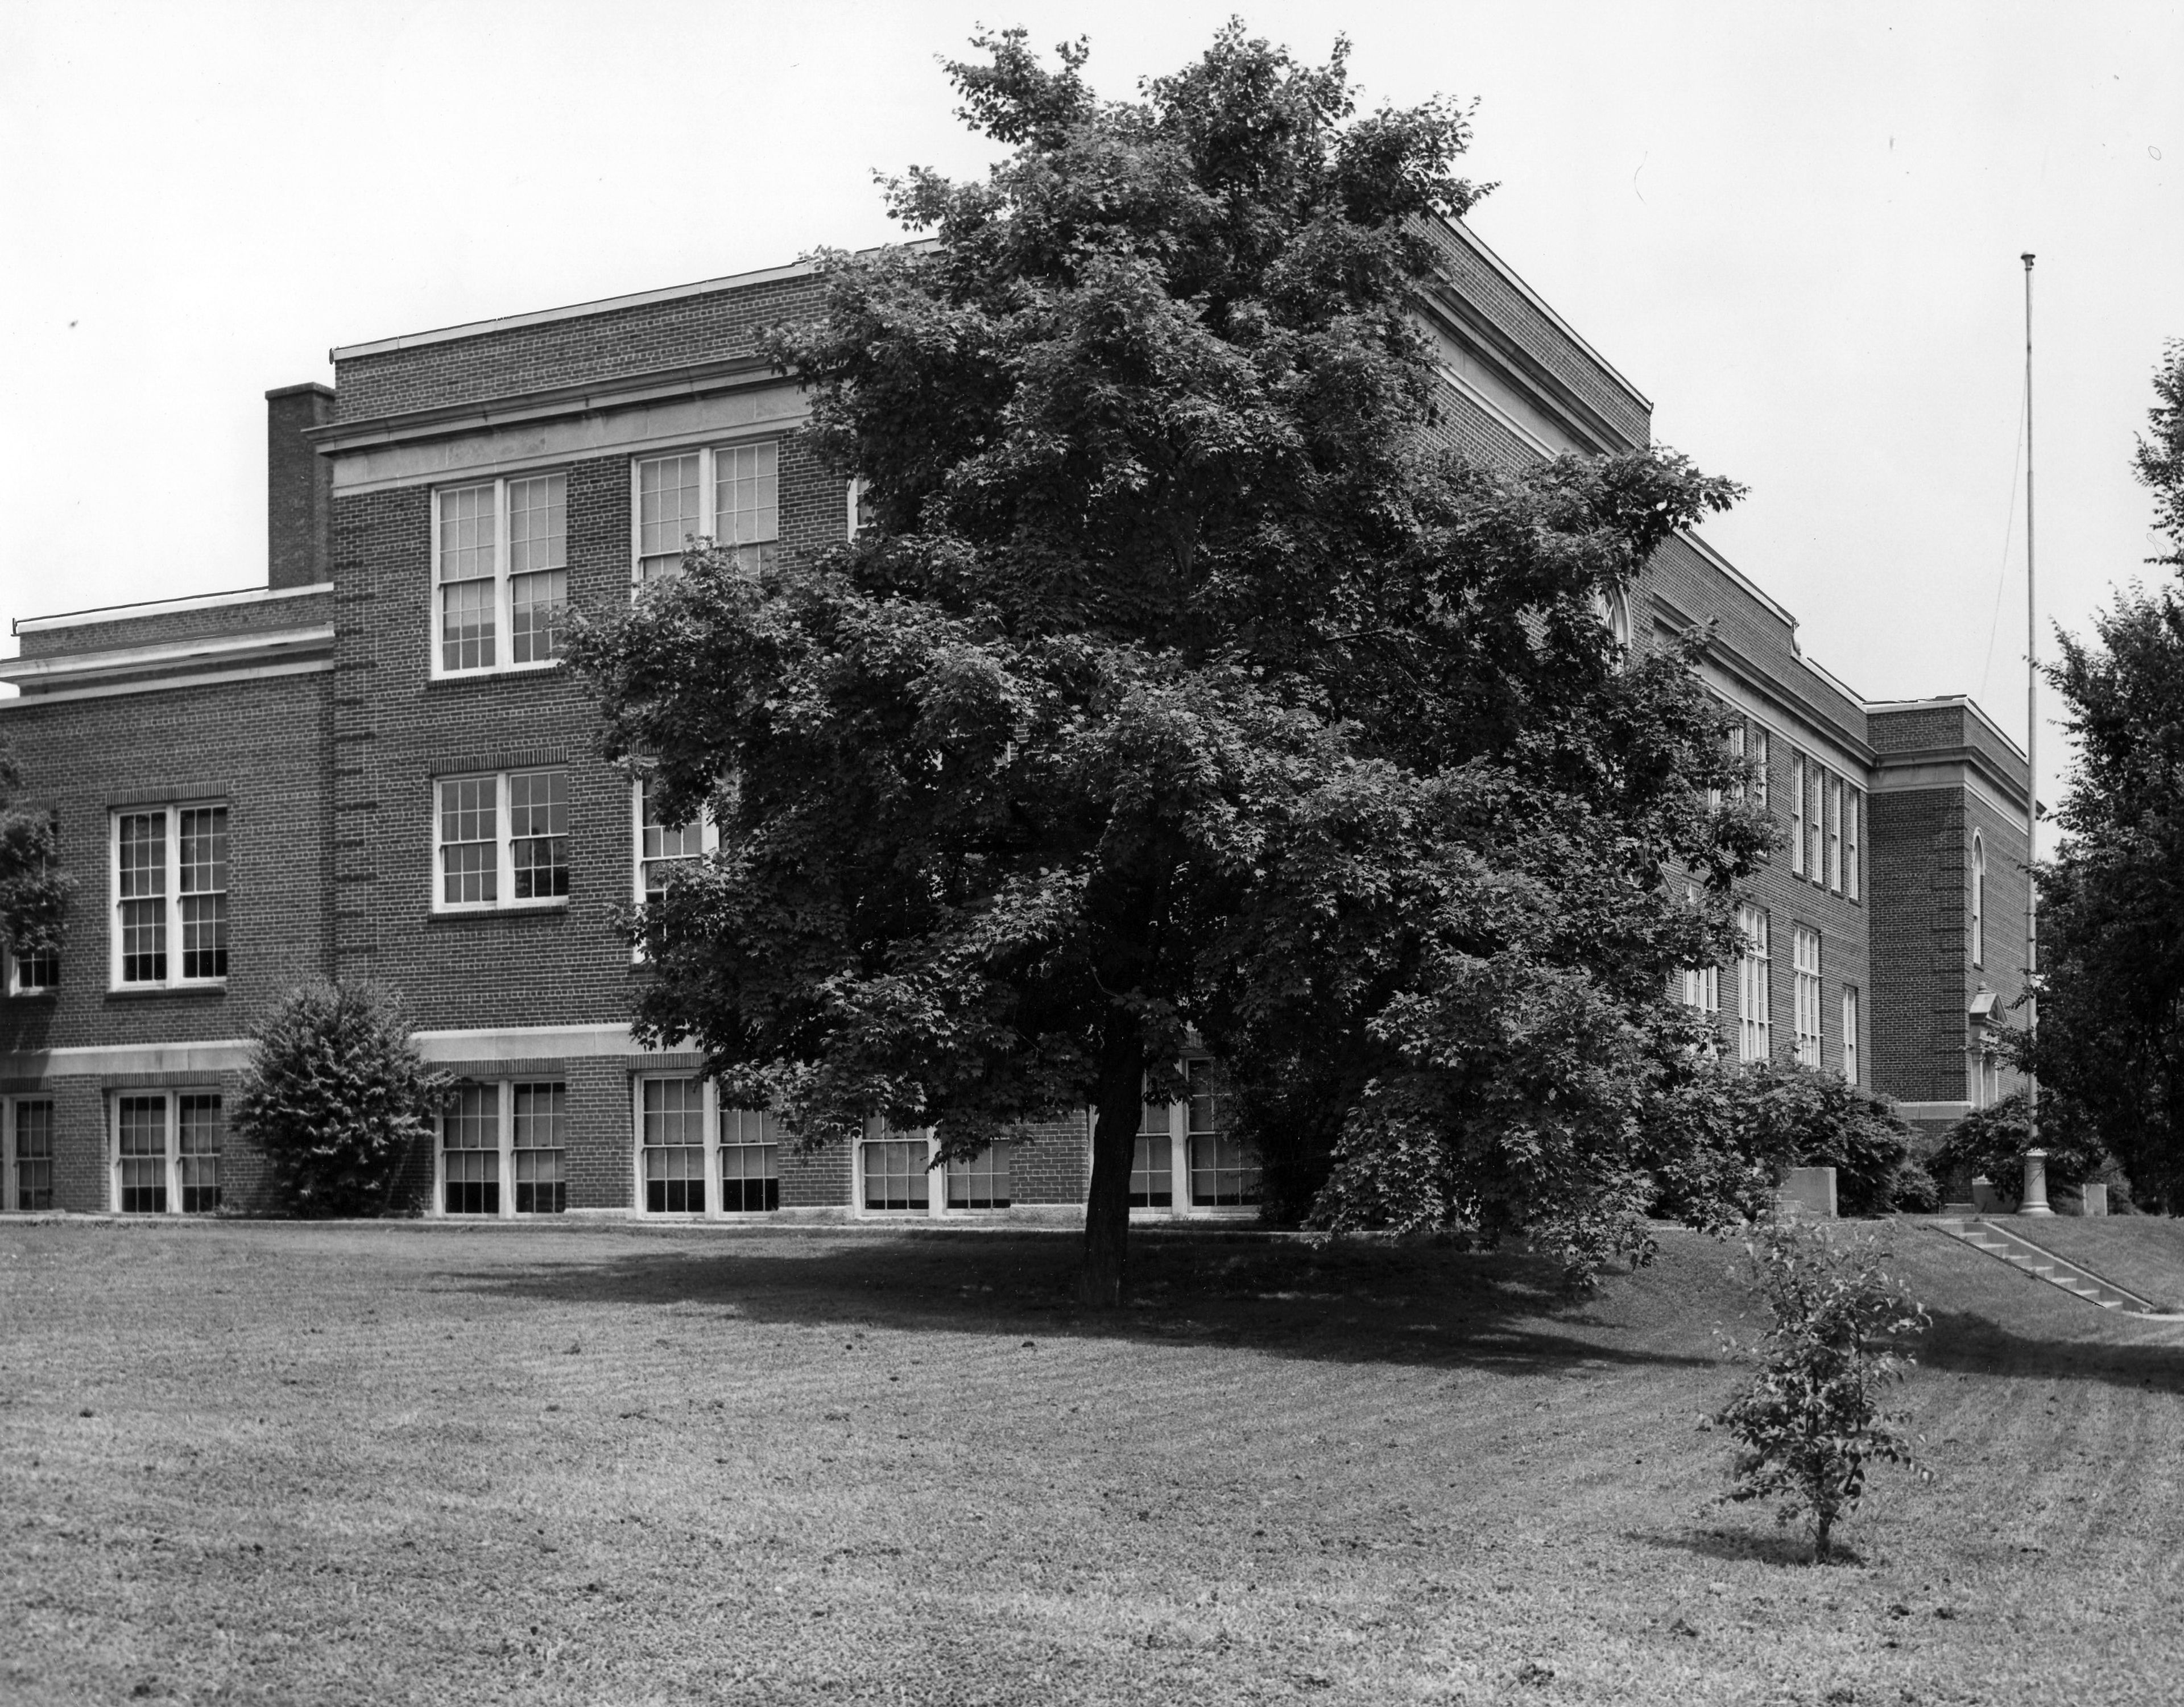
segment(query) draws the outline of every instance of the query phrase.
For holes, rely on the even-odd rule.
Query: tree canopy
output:
[[[2124,1169],[2141,1203],[2184,1213],[2184,602],[2175,573],[2184,571],[2184,341],[2170,344],[2154,377],[2156,402],[2135,457],[2137,473],[2155,499],[2155,527],[2168,544],[2148,561],[2173,573],[2154,587],[2132,586],[2096,622],[2092,639],[2060,635],[2060,658],[2046,673],[2061,695],[2075,755],[2069,789],[2056,817],[2064,834],[2054,859],[2039,871],[2040,956],[2044,977],[2033,1063],[2041,1075],[2042,1139],[2059,1122],[2075,1150],[2103,1142]]]
[[[75,884],[59,863],[55,826],[51,813],[16,805],[22,774],[10,749],[0,744],[0,938],[19,957],[58,953],[64,946],[67,907]]]
[[[1329,1226],[1472,1226],[1546,1237],[1582,1268],[1635,1241],[1672,1128],[1647,1118],[1707,1036],[1668,1000],[1672,969],[1734,954],[1724,895],[1768,838],[1683,643],[1625,656],[1598,614],[1669,536],[1736,492],[1659,449],[1502,470],[1465,461],[1444,430],[1418,292],[1433,265],[1429,222],[1462,215],[1483,191],[1458,174],[1469,114],[1447,103],[1359,113],[1338,47],[1314,67],[1230,25],[1200,60],[1118,102],[1092,94],[1081,42],[1043,64],[1017,31],[977,39],[983,58],[950,66],[966,120],[1006,151],[982,182],[914,170],[885,187],[896,218],[931,240],[859,256],[822,252],[823,306],[769,345],[810,389],[811,444],[861,487],[866,528],[842,547],[754,565],[700,544],[676,577],[574,643],[602,705],[609,751],[651,766],[668,817],[712,811],[721,849],[643,912],[644,1035],[695,1042],[731,1098],[776,1107],[805,1142],[928,1124],[956,1156],[1057,1110],[1096,1108],[1084,1296],[1117,1297],[1140,1097],[1181,1094],[1177,1063],[1194,1037],[1221,1059],[1274,1187]]]

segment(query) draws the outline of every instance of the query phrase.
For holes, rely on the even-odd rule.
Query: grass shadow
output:
[[[1930,1370],[2056,1381],[2090,1381],[2164,1393],[2184,1393],[2184,1337],[2135,1341],[2120,1336],[2129,1333],[2176,1335],[2176,1328],[2151,1323],[2134,1327],[2127,1319],[2097,1315],[2089,1325],[2098,1335],[2083,1339],[2045,1338],[2016,1333],[1990,1318],[1971,1313],[1936,1311],[1932,1328],[1914,1351],[1920,1367]]]
[[[1442,1367],[1713,1366],[1713,1356],[1646,1344],[1599,1313],[1597,1299],[1573,1301],[1557,1293],[1554,1265],[1522,1254],[1464,1252],[1445,1247],[1145,1240],[1132,1251],[1132,1302],[1115,1313],[1083,1311],[1072,1301],[1077,1241],[1053,1235],[981,1235],[738,1240],[734,1247],[632,1252],[593,1260],[475,1269],[445,1277],[486,1296],[562,1302],[731,1308],[745,1319],[807,1326],[880,1326],[909,1330],[1136,1340],[1151,1343],[1215,1345],[1316,1361]]]
[[[1674,1536],[1627,1530],[1622,1538],[1638,1544],[1735,1563],[1754,1562],[1777,1566],[1862,1566],[1867,1562],[1863,1555],[1838,1539],[1832,1542],[1829,1557],[1824,1561],[1815,1560],[1811,1537],[1786,1531],[1767,1532],[1715,1529],[1687,1531]]]

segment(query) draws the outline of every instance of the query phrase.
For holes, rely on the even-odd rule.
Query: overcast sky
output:
[[[0,2],[0,617],[263,583],[265,389],[332,376],[329,346],[771,265],[815,246],[888,240],[871,173],[915,162],[975,173],[990,156],[956,120],[937,56],[959,51],[978,22],[1028,24],[1039,42],[1089,35],[1095,86],[1116,95],[1197,53],[1227,14],[1316,59],[1341,20],[1366,103],[1476,98],[1475,175],[1501,183],[1472,220],[1496,249],[1655,404],[1656,435],[1752,488],[1708,537],[1800,617],[1806,650],[1871,698],[1970,692],[2023,735],[2022,250],[2036,250],[2038,555],[2044,611],[2077,629],[2154,548],[2127,461],[2164,337],[2184,337],[2184,5],[2143,3],[1814,4],[1276,3],[775,1],[115,4]],[[2044,737],[2044,789],[2053,799],[2061,743]]]

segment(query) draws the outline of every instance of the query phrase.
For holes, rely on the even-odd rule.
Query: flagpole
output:
[[[2028,1038],[2036,1041],[2038,1012],[2036,856],[2037,811],[2037,728],[2038,638],[2035,571],[2033,440],[2033,366],[2032,276],[2035,255],[2029,252],[2021,254],[2025,279],[2025,371],[2027,623],[2027,793],[2025,822],[2027,841],[2027,880],[2025,968]],[[2028,1127],[2027,1150],[2040,1150],[2037,1070],[2027,1073],[2025,1088]]]

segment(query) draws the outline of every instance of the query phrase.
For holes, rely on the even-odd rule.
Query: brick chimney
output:
[[[310,382],[267,391],[268,410],[268,585],[276,589],[318,584],[330,577],[331,466],[304,435],[306,430],[329,421],[336,393],[326,385]]]

